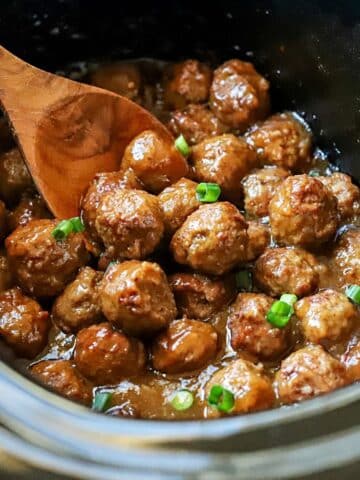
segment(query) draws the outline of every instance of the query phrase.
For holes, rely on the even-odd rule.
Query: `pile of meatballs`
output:
[[[20,155],[3,123],[0,132],[0,231],[3,244],[0,259],[0,338],[16,356],[25,359],[30,376],[69,399],[91,406],[94,391],[99,388],[116,389],[124,380],[141,384],[143,377],[162,387],[162,380],[203,379],[192,383],[195,417],[202,418],[239,414],[302,401],[333,390],[360,379],[360,328],[358,306],[345,295],[347,285],[360,285],[360,191],[347,174],[317,168],[312,136],[307,125],[293,112],[270,114],[269,82],[249,63],[234,58],[213,69],[195,59],[165,66],[159,79],[150,83],[136,62],[103,65],[89,75],[92,84],[118,92],[152,110],[164,121],[176,139],[181,134],[191,149],[186,157],[169,139],[154,131],[145,131],[133,139],[123,154],[120,171],[98,173],[84,192],[79,211],[85,230],[58,240],[51,234],[60,221],[52,217],[35,188]],[[267,311],[285,293],[297,295],[293,317],[283,329],[268,322]],[[234,403],[230,413],[220,412],[206,401],[213,385],[220,385],[233,393]],[[71,350],[43,359],[55,330],[71,339]],[[203,202],[196,193],[199,182],[216,183],[222,194],[216,202]],[[136,405],[120,411],[120,415],[147,417],[140,405],[148,401],[145,394]],[[246,287],[236,284],[237,273],[245,270],[251,280]],[[164,391],[160,403],[168,404],[168,393]]]

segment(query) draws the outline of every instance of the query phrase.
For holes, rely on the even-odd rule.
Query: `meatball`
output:
[[[346,352],[342,357],[342,361],[345,365],[349,379],[351,379],[351,381],[355,381],[360,380],[360,343],[359,341],[354,345],[350,345]]]
[[[163,190],[158,197],[159,204],[162,211],[165,228],[165,232],[169,235],[173,234],[184,222],[188,216],[196,210],[201,204],[196,195],[196,191],[198,184],[186,178],[179,179],[179,181]]]
[[[142,81],[140,72],[137,66],[131,63],[111,63],[100,67],[91,75],[90,80],[91,83],[96,86],[116,93],[126,97],[134,101],[139,102],[142,88]]]
[[[331,262],[333,271],[337,272],[338,277],[341,284],[360,284],[360,230],[348,230],[341,235],[333,252],[332,251]]]
[[[272,296],[280,296],[284,293],[290,293],[300,297],[313,293],[318,287],[320,278],[317,269],[317,260],[313,255],[300,248],[268,248],[257,260],[255,266],[254,274],[257,285],[268,294]]]
[[[164,89],[164,99],[167,106],[172,109],[184,108],[187,103],[197,103],[204,102],[208,99],[212,75],[211,69],[207,65],[196,60],[191,59],[173,65],[166,71],[166,75]]]
[[[301,120],[293,114],[289,112],[273,115],[261,124],[254,126],[252,130],[247,134],[247,140],[249,144],[257,153],[259,160],[264,164],[273,164],[293,171],[299,173],[306,171],[310,167],[312,160],[312,135],[308,128],[306,128]]]
[[[340,362],[324,351],[322,347],[317,345],[309,345],[289,355],[289,356],[282,361],[280,370],[276,373],[276,385],[281,402],[287,404],[302,401],[328,392],[344,386],[347,382],[346,372],[343,366]]]
[[[19,225],[20,226],[26,225],[29,221],[37,219],[51,218],[51,215],[45,204],[44,200],[38,195],[31,196],[27,194],[24,194],[21,199],[20,202],[14,210],[9,213],[8,220],[9,227],[11,231],[16,229]]]
[[[274,302],[272,298],[263,294],[251,293],[240,293],[237,297],[235,302],[231,305],[228,320],[231,338],[231,344],[234,350],[244,350],[249,353],[254,355],[261,359],[272,359],[277,357],[283,353],[288,346],[288,328],[281,329],[274,327],[267,321],[266,315]]]
[[[214,373],[206,386],[206,398],[208,398],[212,387],[216,385],[220,385],[233,393],[235,402],[231,414],[238,414],[267,409],[273,406],[275,399],[274,392],[270,380],[264,373],[261,365],[256,365],[249,361],[241,359],[238,359],[231,362],[230,364]],[[213,407],[209,407],[208,412],[209,417],[221,416],[221,413]]]
[[[190,145],[193,145],[201,142],[207,138],[220,135],[227,132],[228,128],[220,122],[220,121],[205,105],[191,104],[182,110],[177,110],[171,113],[170,120],[168,126],[170,130],[174,135],[176,137],[182,134]]]
[[[324,176],[317,177],[333,194],[336,197],[338,209],[342,220],[348,220],[357,217],[360,213],[360,189],[352,183],[351,177],[343,173],[337,172],[329,176]]]
[[[71,400],[87,405],[91,404],[92,396],[92,385],[85,379],[81,376],[70,360],[46,360],[35,364],[30,367],[30,374],[40,382],[53,390],[59,394]]]
[[[54,220],[41,219],[43,220],[32,220],[24,226],[18,228],[5,240],[9,263],[12,271],[19,285],[27,292],[37,297],[50,297],[58,295],[75,276],[79,268],[87,263],[89,256],[85,248],[83,235],[79,233],[71,234],[65,239],[57,242],[51,234],[58,222]]]
[[[152,334],[166,327],[176,316],[177,312],[174,298],[165,274],[158,264],[133,260],[117,264],[111,265],[105,274],[100,286],[100,299],[103,313],[109,321],[128,334],[137,336]]]
[[[131,168],[143,184],[146,190],[148,190],[152,193],[158,193],[181,178],[187,175],[188,171],[188,165],[184,156],[179,153],[175,147],[174,142],[171,142],[160,133],[150,130],[146,130],[134,138],[130,144],[126,147],[122,161],[122,168],[127,169]]]
[[[244,204],[247,214],[256,217],[264,217],[269,215],[269,203],[275,192],[284,180],[290,175],[289,171],[279,167],[267,167],[257,170],[245,177],[242,182],[244,193]]]
[[[81,374],[98,385],[107,384],[115,384],[127,377],[141,373],[144,369],[146,359],[144,346],[139,340],[127,337],[126,335],[118,331],[114,330],[110,324],[104,322],[81,330],[77,335],[74,353],[74,359],[76,366]]]
[[[212,278],[196,273],[177,273],[169,276],[169,283],[175,297],[177,307],[180,314],[185,317],[203,320],[207,319],[227,305],[234,297],[236,293],[236,289],[234,277],[230,276],[223,278]]]
[[[220,136],[207,139],[193,147],[191,157],[193,164],[196,178],[201,181],[206,182],[212,182],[220,185],[223,196],[234,203],[239,204],[242,199],[242,189],[241,180],[250,170],[256,166],[257,159],[255,153],[249,149],[245,141],[230,134],[225,134]]]
[[[8,260],[6,256],[4,255],[0,255],[0,292],[1,292],[8,289],[13,285],[14,281],[13,282],[13,277],[10,270]]]
[[[269,206],[269,213],[272,233],[276,241],[281,244],[290,245],[296,245],[305,247],[316,247],[329,240],[335,234],[338,224],[337,202],[332,193],[317,179],[306,175],[290,176],[280,185],[271,200]]]
[[[101,239],[107,249],[107,253],[110,258],[131,259],[141,259],[152,253],[158,246],[162,238],[164,231],[164,226],[161,210],[157,198],[149,193],[139,190],[131,190],[123,189],[110,192],[101,198],[96,212],[95,227],[98,235]]]
[[[304,298],[295,304],[295,312],[300,322],[301,328],[306,339],[313,343],[324,344],[340,340],[350,331],[358,317],[357,310],[345,295],[334,290],[328,289],[321,291],[315,295]]]
[[[210,91],[210,105],[216,116],[225,124],[241,132],[245,131],[247,127],[256,121],[265,118],[270,108],[269,91],[269,82],[257,72],[251,63],[241,61],[237,59],[233,59],[226,62],[216,69]]]
[[[15,148],[0,155],[0,195],[8,204],[13,204],[17,202],[24,191],[28,189],[34,189],[33,181],[18,149]]]
[[[53,320],[59,327],[63,331],[67,333],[75,333],[79,330],[94,323],[98,323],[102,317],[99,298],[98,285],[102,277],[102,273],[96,271],[89,267],[83,267],[73,282],[67,285],[65,289],[53,304],[52,313]]]
[[[47,343],[48,333],[50,325],[48,312],[42,310],[40,306],[35,300],[23,295],[19,288],[14,288],[0,293],[0,335],[16,354],[22,357],[32,359],[41,352]]]
[[[262,224],[255,221],[249,221],[247,233],[248,233],[248,243],[246,249],[245,261],[248,262],[254,261],[257,258],[263,253],[270,242],[270,234],[268,226]]]
[[[247,224],[244,218],[235,206],[227,202],[221,202],[203,205],[190,215],[174,235],[171,241],[170,247],[176,261],[181,264],[187,265],[195,270],[210,274],[221,275],[229,271],[245,258],[248,240],[247,229]]]
[[[171,322],[165,331],[159,334],[154,340],[152,346],[152,364],[155,369],[165,373],[173,374],[193,371],[205,367],[216,355],[218,344],[218,336],[214,327],[201,321],[184,319]]]
[[[6,236],[8,223],[7,213],[6,208],[4,203],[0,200],[0,240],[1,240]]]

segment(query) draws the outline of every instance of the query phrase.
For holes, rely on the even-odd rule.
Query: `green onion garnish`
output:
[[[222,412],[229,413],[233,409],[235,402],[234,394],[229,390],[220,385],[214,385],[211,389],[207,400],[209,404],[217,409]]]
[[[346,287],[345,292],[346,296],[355,303],[355,304],[360,305],[360,286],[356,285],[350,285]]]
[[[65,220],[60,221],[54,229],[51,234],[57,241],[65,239],[69,234],[74,233],[82,232],[86,229],[82,221],[79,217],[73,217],[73,218]]]
[[[171,401],[171,404],[175,410],[181,411],[189,409],[192,405],[194,401],[194,399],[193,395],[190,391],[186,389],[183,389],[176,392]]]
[[[294,312],[293,304],[297,301],[297,296],[293,294],[283,294],[280,298],[280,300],[274,302],[271,307],[267,313],[266,317],[267,321],[278,328],[282,328],[286,326]]]
[[[221,192],[221,189],[219,185],[215,183],[199,183],[199,184],[196,189],[196,196],[199,201],[205,203],[212,203],[217,201],[220,196]]]
[[[308,175],[312,177],[316,177],[320,176],[320,172],[317,170],[310,170],[308,174]]]
[[[178,151],[185,157],[188,157],[191,152],[191,149],[188,144],[184,136],[181,134],[180,136],[176,138],[175,142],[175,146]]]
[[[93,410],[97,412],[102,412],[106,411],[109,407],[111,402],[112,397],[112,393],[110,392],[96,392],[94,398],[93,397],[92,410]]]
[[[250,271],[246,270],[239,270],[241,271],[237,272],[235,276],[236,286],[238,290],[247,291],[249,292],[252,291],[252,285],[253,287],[252,280],[252,274]]]

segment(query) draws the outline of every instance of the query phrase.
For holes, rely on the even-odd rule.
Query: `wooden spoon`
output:
[[[20,149],[36,185],[52,212],[57,218],[68,218],[78,215],[80,199],[89,182],[97,172],[112,171],[118,170],[124,149],[135,136],[147,129],[159,131],[173,142],[172,137],[165,127],[147,111],[128,99],[114,93],[66,79],[39,69],[24,62],[0,46],[0,103],[8,117]]]

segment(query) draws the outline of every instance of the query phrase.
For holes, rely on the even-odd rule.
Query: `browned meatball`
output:
[[[166,72],[164,91],[164,99],[167,106],[172,109],[177,109],[182,108],[189,103],[198,103],[206,101],[208,97],[212,75],[211,69],[206,65],[196,60],[189,59],[183,62],[172,65]]]
[[[236,350],[244,350],[256,356],[261,359],[272,359],[277,357],[283,353],[288,346],[288,328],[280,329],[272,326],[266,319],[266,315],[275,300],[263,294],[251,293],[240,293],[230,308],[230,313],[228,319],[228,324],[231,335],[231,345]]]
[[[269,206],[269,213],[272,233],[276,241],[281,244],[290,245],[297,245],[305,247],[316,247],[329,240],[335,234],[338,224],[337,202],[332,193],[317,179],[306,175],[290,176],[280,185],[271,200]]]
[[[214,385],[220,385],[233,393],[235,402],[231,414],[238,414],[267,409],[273,406],[275,399],[274,392],[270,381],[263,371],[261,365],[256,365],[249,361],[241,359],[238,359],[233,361],[225,367],[217,371],[211,378],[205,387],[206,399],[209,396],[211,389]],[[209,405],[207,415],[209,417],[216,417],[221,415],[220,411]]]
[[[89,267],[83,267],[73,282],[67,285],[65,289],[53,304],[52,315],[54,321],[65,333],[75,333],[79,330],[92,324],[100,321],[102,317],[99,298],[98,285],[102,277],[102,273],[96,271]]]
[[[218,118],[205,105],[190,104],[185,109],[172,112],[168,126],[171,131],[174,135],[176,137],[182,134],[190,145],[193,145],[199,143],[209,137],[217,136],[227,132],[228,128],[222,124]]]
[[[245,131],[247,127],[256,121],[265,118],[269,110],[270,103],[268,89],[269,91],[269,82],[257,72],[251,63],[241,61],[237,59],[233,59],[226,62],[216,69],[210,91],[210,106],[218,118],[225,124],[240,131]]]
[[[274,115],[261,124],[255,126],[247,135],[247,141],[255,150],[259,158],[263,164],[272,164],[300,173],[306,171],[311,164],[312,158],[312,135],[308,128],[306,128],[300,119],[290,112],[283,113]]]
[[[0,200],[0,240],[1,240],[6,236],[8,228],[8,220],[6,208],[4,203]]]
[[[96,70],[91,76],[90,80],[93,85],[111,91],[135,101],[139,102],[142,88],[142,81],[139,69],[135,64],[129,63],[112,63],[103,65]]]
[[[53,390],[59,394],[71,400],[88,405],[91,404],[92,396],[92,385],[84,378],[79,373],[70,360],[46,360],[35,364],[30,367],[30,374],[40,382]]]
[[[163,218],[165,226],[165,231],[168,235],[173,233],[183,224],[187,217],[197,209],[201,204],[196,195],[196,189],[198,184],[186,178],[179,179],[179,181],[163,190],[158,197],[159,204],[163,214]]]
[[[319,284],[319,274],[317,270],[317,262],[315,257],[311,254],[300,248],[268,248],[256,261],[254,273],[257,285],[268,294],[274,296],[279,296],[284,293],[290,293],[300,297],[313,293],[317,288]]]
[[[247,214],[256,217],[263,217],[269,215],[269,203],[276,190],[285,179],[290,175],[289,171],[279,167],[266,167],[257,170],[244,178],[242,182],[244,193],[244,204]]]
[[[360,380],[360,343],[359,341],[354,345],[350,345],[345,353],[342,357],[342,361],[345,365],[349,379],[352,381]]]
[[[12,274],[9,267],[9,263],[7,257],[4,255],[0,255],[0,292],[1,292],[8,289],[12,286],[14,282]]]
[[[0,195],[7,203],[12,204],[16,202],[20,197],[21,194],[27,189],[34,189],[34,184],[20,153],[19,149],[15,148],[0,155]]]
[[[45,203],[43,199],[38,195],[32,195],[24,194],[21,199],[20,202],[14,210],[10,212],[8,218],[8,222],[10,230],[15,230],[19,226],[26,225],[29,221],[37,219],[51,218],[51,214],[47,208]]]
[[[360,230],[348,230],[341,235],[331,256],[331,262],[333,271],[337,272],[338,279],[341,284],[360,284]]]
[[[194,371],[204,367],[215,357],[218,345],[218,336],[214,327],[201,321],[184,319],[171,322],[165,331],[156,337],[152,345],[152,363],[154,368],[159,371],[171,374]]]
[[[189,216],[173,237],[170,246],[175,259],[179,263],[208,274],[221,275],[229,271],[245,258],[248,240],[247,231],[247,224],[244,218],[235,206],[227,202],[220,202],[211,204],[203,205]]]
[[[270,234],[268,226],[262,224],[255,221],[249,221],[247,233],[248,233],[248,243],[246,249],[246,253],[244,261],[249,262],[253,261],[257,258],[263,253],[270,242]]]
[[[110,266],[105,274],[100,286],[100,299],[103,312],[107,319],[130,335],[147,335],[158,331],[167,326],[169,322],[175,319],[177,311],[174,298],[170,288],[165,274],[157,263],[141,262],[133,260]]]
[[[98,385],[107,384],[115,384],[125,378],[139,373],[143,371],[145,364],[145,350],[143,345],[139,340],[128,337],[124,334],[118,331],[114,330],[110,324],[104,322],[81,330],[77,335],[74,353],[74,360],[77,367],[81,374]]]
[[[256,166],[257,159],[255,153],[249,149],[245,141],[230,134],[226,134],[208,139],[193,147],[191,158],[194,166],[195,176],[199,181],[216,183],[220,185],[223,196],[227,199],[237,204],[241,202],[243,194],[241,180],[250,170]]]
[[[96,212],[95,227],[98,235],[107,249],[107,253],[110,258],[131,259],[141,259],[152,253],[158,246],[162,238],[164,231],[164,226],[161,210],[157,198],[149,193],[139,190],[131,190],[124,189],[109,192],[101,198]]]
[[[309,345],[293,353],[282,361],[280,370],[276,374],[276,384],[280,401],[286,404],[302,401],[328,392],[344,386],[347,382],[347,378],[345,369],[341,363],[323,350],[322,346],[314,345]]]
[[[181,178],[187,175],[188,171],[188,165],[186,159],[176,149],[174,143],[170,141],[159,133],[151,130],[146,130],[134,138],[130,144],[126,147],[122,161],[122,168],[127,169],[131,168],[143,184],[146,189],[153,193],[158,193]]]
[[[236,289],[234,277],[230,276],[223,278],[212,278],[196,273],[177,273],[169,276],[169,284],[174,294],[178,310],[181,315],[190,318],[203,320],[210,317],[228,304],[236,294]]]
[[[351,177],[343,173],[337,172],[330,176],[324,177],[323,176],[317,177],[333,194],[336,197],[338,209],[342,220],[348,220],[352,218],[356,218],[360,213],[360,189],[352,183]]]
[[[335,342],[340,340],[347,335],[359,317],[356,309],[345,295],[334,290],[327,289],[321,291],[315,295],[304,298],[295,304],[295,312],[300,321],[301,328],[306,339],[313,343],[317,343],[326,345],[329,342]]]
[[[6,246],[9,263],[17,281],[24,290],[37,297],[50,297],[59,294],[76,275],[79,268],[87,263],[89,256],[86,250],[82,234],[71,234],[65,239],[57,242],[51,234],[58,223],[58,220],[32,220],[24,226],[17,228],[6,240]]]
[[[42,310],[39,304],[34,300],[28,297],[24,296],[19,288],[14,288],[0,293],[0,335],[5,341],[14,351],[17,355],[31,359],[41,352],[47,343],[48,333],[50,325],[48,312]]]

